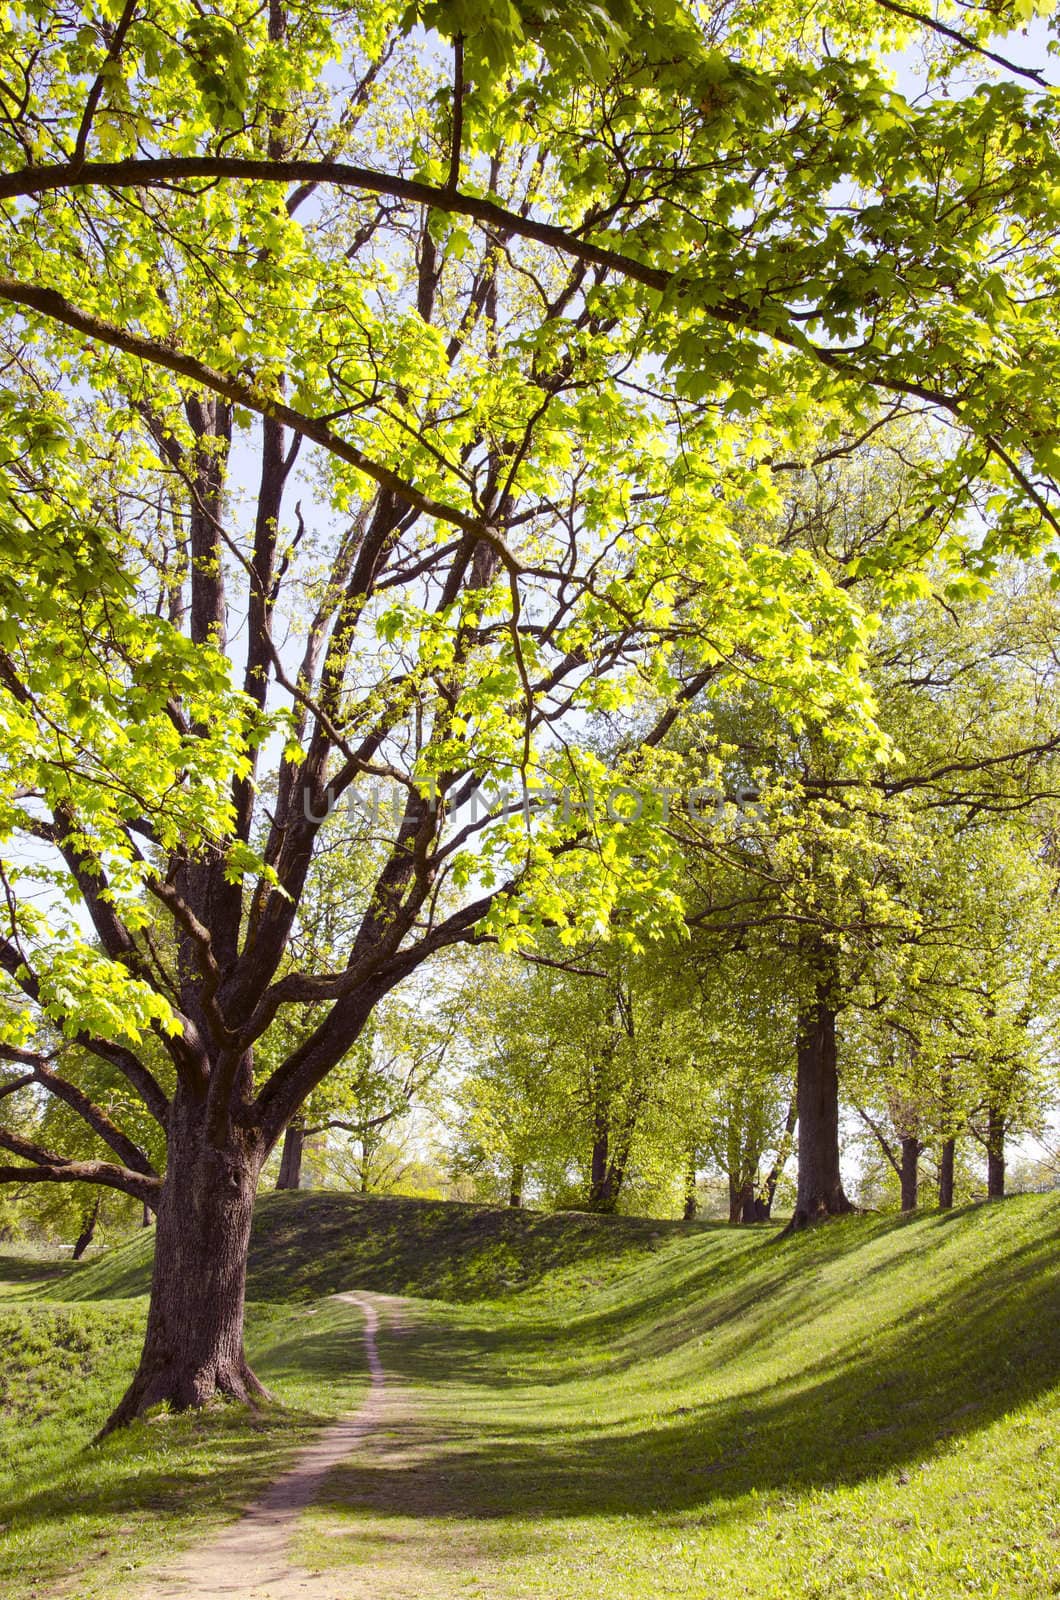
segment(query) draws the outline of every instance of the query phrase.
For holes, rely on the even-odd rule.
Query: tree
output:
[[[629,954],[602,941],[588,941],[567,951],[555,941],[534,958],[496,958],[480,965],[481,991],[465,1019],[464,1055],[468,1068],[455,1093],[456,1170],[479,1175],[493,1171],[514,1206],[520,1204],[531,1173],[547,1195],[568,1194],[573,1174],[578,1173],[579,1203],[591,1211],[612,1212],[618,1208],[655,1066],[656,1034],[647,1059],[637,1032],[639,990],[631,976]]]
[[[701,1162],[727,1179],[730,1223],[768,1220],[783,1167],[790,1154],[795,1117],[793,1096],[792,1003],[781,965],[757,959],[748,949],[722,954],[697,947],[696,939],[670,948],[668,961],[675,972],[683,966],[694,980],[684,993],[672,976],[665,986],[672,1042],[664,1098],[673,1126],[672,1147],[675,1164],[685,1153],[693,1195],[695,1175]]]
[[[348,1054],[381,1000],[439,950],[487,931],[509,942],[538,925],[603,928],[618,905],[648,933],[677,915],[658,819],[470,819],[465,809],[481,781],[607,789],[578,729],[640,676],[665,702],[651,745],[706,681],[752,665],[784,701],[826,705],[835,737],[872,743],[856,675],[863,634],[855,603],[825,573],[771,545],[741,550],[729,521],[775,503],[773,478],[815,400],[871,429],[881,396],[934,410],[953,433],[924,471],[924,492],[955,512],[994,495],[990,543],[1052,532],[1057,342],[1051,318],[1056,106],[1033,73],[948,97],[950,66],[989,59],[1009,14],[984,13],[943,34],[931,94],[915,107],[885,85],[882,61],[902,41],[941,42],[936,23],[896,8],[827,6],[804,31],[781,6],[706,18],[676,6],[482,6],[242,8],[150,0],[98,17],[67,0],[52,8],[16,3],[0,45],[1,129],[6,374],[0,560],[6,995],[17,1007],[5,1058],[29,1051],[40,1087],[46,1024],[119,1076],[166,1134],[165,1173],[89,1100],[97,1153],[82,1161],[6,1132],[4,1181],[110,1185],[158,1209],[154,1279],[142,1362],[115,1423],[156,1405],[259,1392],[241,1345],[245,1257],[260,1165],[309,1097]],[[339,967],[312,971],[286,961],[327,805],[375,779],[401,797]],[[254,1063],[284,1006],[324,1004],[314,1031],[264,1076]],[[768,435],[735,421],[761,402],[774,408]]]
[[[795,1041],[800,1178],[794,1225],[849,1210],[840,1167],[840,1051],[848,1049],[847,1098],[869,1115],[903,1184],[905,1203],[915,1204],[919,1156],[932,1130],[944,1146],[969,1122],[987,1062],[994,1060],[995,1117],[983,1102],[983,1139],[996,1145],[1006,1091],[1040,1105],[1040,1042],[1050,1031],[1056,938],[1045,905],[1054,887],[1048,847],[1054,825],[1060,721],[1055,662],[1056,598],[1040,563],[998,565],[994,590],[947,598],[947,569],[929,560],[906,570],[907,600],[892,599],[867,650],[867,672],[889,747],[874,768],[853,767],[840,750],[748,686],[708,686],[697,699],[705,736],[687,748],[715,799],[696,819],[676,818],[690,880],[686,894],[697,939],[707,950],[740,952],[745,962],[772,964],[798,1002]],[[906,436],[889,462],[886,449],[874,451],[875,475],[866,486],[863,460],[836,463],[792,487],[789,515],[778,523],[778,537],[804,540],[837,570],[852,568],[878,513],[900,517],[910,509],[900,463],[910,447]],[[951,1192],[952,1150],[943,1153],[944,1200]]]
[[[549,1188],[547,1171],[556,1166],[565,1182],[569,1149],[556,1135],[568,1108],[554,1074],[555,1038],[551,1029],[551,1011],[543,1011],[540,969],[490,952],[478,953],[469,971],[468,1004],[458,1036],[453,1073],[449,1076],[445,1115],[453,1177],[472,1179],[477,1195],[496,1203],[506,1198],[512,1207],[523,1206],[530,1181]]]

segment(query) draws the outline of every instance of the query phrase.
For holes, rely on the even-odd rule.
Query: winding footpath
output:
[[[163,1571],[153,1575],[141,1592],[143,1600],[222,1600],[229,1596],[247,1600],[341,1600],[346,1591],[339,1574],[313,1573],[292,1563],[289,1549],[300,1514],[315,1501],[329,1473],[351,1455],[364,1438],[379,1427],[388,1389],[377,1346],[380,1308],[390,1297],[350,1292],[336,1297],[360,1309],[364,1317],[363,1337],[370,1377],[369,1392],[357,1412],[332,1424],[261,1497],[238,1521],[223,1529],[212,1541],[195,1547]]]

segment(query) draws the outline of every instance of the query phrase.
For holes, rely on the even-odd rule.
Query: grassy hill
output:
[[[255,1300],[302,1301],[354,1287],[459,1302],[513,1294],[564,1268],[600,1271],[627,1268],[662,1245],[689,1236],[689,1224],[578,1213],[549,1214],[449,1202],[306,1191],[264,1194],[257,1203],[249,1259],[248,1296]],[[26,1286],[28,1294],[47,1293],[48,1274],[61,1273],[65,1299],[111,1299],[148,1292],[153,1234],[150,1230],[80,1265],[38,1266],[33,1270],[45,1276]],[[728,1232],[706,1224],[691,1226],[694,1234]]]
[[[397,1466],[372,1451],[336,1473],[328,1506],[307,1519],[303,1556],[315,1568],[379,1562],[379,1597],[413,1592],[422,1600],[483,1592],[498,1600],[684,1596],[720,1600],[745,1591],[766,1600],[928,1600],[989,1595],[1043,1600],[1060,1592],[1060,1196],[1031,1197],[915,1218],[852,1218],[791,1240],[773,1230],[528,1213],[425,1202],[301,1194],[267,1196],[259,1206],[251,1263],[251,1335],[255,1360],[292,1409],[253,1420],[237,1412],[143,1424],[85,1457],[78,1453],[133,1366],[150,1259],[147,1236],[80,1267],[11,1261],[0,1327],[8,1358],[0,1391],[1,1589],[15,1596],[52,1592],[40,1584],[79,1548],[77,1595],[120,1593],[121,1578],[164,1540],[178,1541],[245,1495],[321,1417],[347,1406],[363,1382],[356,1313],[322,1296],[360,1286],[409,1297],[404,1334],[382,1336],[387,1375],[413,1398],[421,1449],[415,1463]],[[386,1564],[417,1550],[414,1582]]]

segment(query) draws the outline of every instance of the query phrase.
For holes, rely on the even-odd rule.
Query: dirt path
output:
[[[389,1395],[376,1341],[381,1308],[392,1326],[400,1317],[399,1305],[387,1296],[348,1292],[336,1297],[361,1309],[365,1319],[363,1337],[370,1377],[370,1391],[358,1411],[328,1428],[238,1521],[223,1529],[211,1542],[195,1547],[174,1564],[150,1578],[140,1592],[143,1600],[222,1600],[230,1595],[245,1600],[343,1600],[348,1588],[340,1574],[325,1574],[296,1567],[289,1558],[289,1547],[300,1513],[315,1500],[328,1473],[352,1454],[369,1434],[379,1427]]]

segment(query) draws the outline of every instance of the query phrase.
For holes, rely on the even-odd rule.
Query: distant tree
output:
[[[14,1065],[45,1069],[47,1025],[122,1078],[166,1137],[165,1167],[95,1118],[95,1154],[81,1161],[6,1131],[4,1182],[110,1186],[158,1210],[154,1276],[142,1364],[115,1418],[259,1391],[243,1351],[242,1318],[251,1206],[264,1160],[312,1094],[347,1057],[380,1001],[434,954],[484,929],[516,945],[544,924],[602,935],[617,907],[649,933],[673,923],[677,892],[653,821],[475,826],[463,810],[480,782],[607,788],[581,737],[587,719],[648,684],[666,708],[642,737],[653,749],[704,684],[753,672],[848,747],[874,743],[857,675],[865,631],[844,583],[773,540],[742,546],[733,529],[777,509],[779,480],[808,447],[805,419],[817,407],[864,441],[885,408],[929,413],[938,445],[920,464],[921,506],[948,520],[981,566],[1000,545],[1054,536],[1059,349],[1054,294],[1060,109],[1039,73],[1005,63],[1002,37],[1022,11],[1007,4],[963,12],[953,27],[916,8],[842,3],[701,8],[640,3],[266,5],[149,0],[100,14],[64,0],[10,6],[0,48],[0,157],[4,389],[0,497],[0,666],[5,987],[25,1015],[3,1042]],[[319,971],[287,960],[327,805],[375,779],[400,795],[338,966]],[[831,948],[807,990],[804,1055],[831,1084]],[[263,1074],[254,1055],[286,1005],[326,1007],[310,1036]],[[895,49],[929,57],[923,92],[906,99],[890,82]],[[881,530],[882,564],[920,535],[915,517]],[[839,1199],[831,1172],[809,1200]]]

